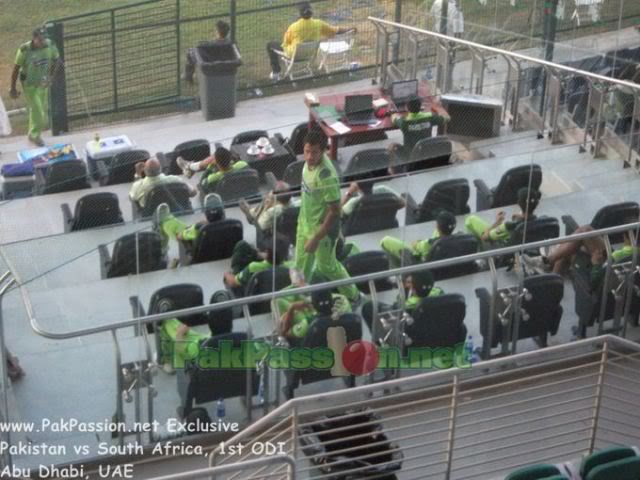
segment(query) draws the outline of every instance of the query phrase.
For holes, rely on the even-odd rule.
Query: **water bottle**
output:
[[[464,358],[469,364],[473,364],[475,359],[474,352],[474,348],[473,339],[472,335],[469,335],[464,348],[464,354],[465,358]]]
[[[216,406],[216,415],[218,419],[222,419],[225,417],[226,413],[225,405],[224,400],[223,398],[220,398],[217,403]]]

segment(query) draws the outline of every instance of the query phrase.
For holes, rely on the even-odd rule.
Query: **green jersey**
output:
[[[440,232],[436,229],[432,234],[431,238],[423,240],[417,241],[413,247],[413,252],[415,256],[419,257],[422,262],[426,261],[433,245],[440,237]]]
[[[324,154],[321,162],[312,169],[308,168],[307,164],[304,165],[302,176],[302,191],[300,212],[298,220],[298,226],[306,231],[313,232],[317,230],[323,223],[327,210],[328,205],[340,201],[340,191],[338,177],[334,166],[329,158]],[[334,222],[338,227],[339,231],[339,222]]]
[[[405,301],[405,309],[408,311],[412,311],[417,308],[420,303],[424,298],[412,293]],[[434,286],[430,291],[427,297],[435,297],[443,295],[444,291],[440,288]]]
[[[20,46],[17,52],[15,60],[15,64],[20,67],[20,78],[24,85],[36,87],[46,87],[49,79],[49,71],[52,63],[60,57],[57,48],[50,40],[46,40],[46,44],[43,48],[33,49],[31,41],[25,43]]]
[[[220,181],[224,176],[224,175],[230,171],[236,171],[241,170],[249,166],[247,162],[243,161],[238,161],[234,163],[229,171],[217,171],[208,168],[205,172],[206,184],[211,185],[216,183]]]
[[[605,276],[606,269],[606,265],[600,264],[598,265],[593,265],[591,269],[590,276],[591,280],[592,290],[596,290],[599,289]],[[611,257],[614,264],[632,260],[633,254],[633,246],[626,245],[613,251]],[[638,252],[640,255],[640,248]]]
[[[290,331],[292,336],[298,338],[303,338],[306,334],[310,325],[316,317],[317,313],[311,304],[311,297],[304,295],[293,295],[289,297],[282,297],[276,300],[280,314],[284,314],[292,303],[302,301],[307,302],[309,306],[302,310],[297,310],[294,315]],[[352,308],[350,303],[344,295],[333,293],[332,295],[334,307],[334,311],[340,315],[347,313],[352,313]],[[286,287],[290,289],[295,287]]]

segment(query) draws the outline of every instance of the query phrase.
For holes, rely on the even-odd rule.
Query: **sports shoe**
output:
[[[29,134],[28,139],[29,141],[37,146],[41,147],[45,146],[45,142],[43,141],[41,137],[31,137]]]
[[[276,82],[280,81],[281,77],[280,73],[272,72],[271,72],[269,76],[270,80],[274,82]]]
[[[166,203],[161,203],[156,209],[152,220],[154,232],[155,231],[160,234],[162,241],[163,248],[167,249],[166,248],[169,242],[169,237],[164,231],[162,227],[163,222],[171,215],[170,206]]]
[[[175,370],[173,366],[170,362],[167,362],[162,365],[162,369],[166,374],[171,375],[175,374]]]
[[[177,157],[176,162],[182,171],[183,175],[187,177],[187,178],[191,178],[192,177],[194,172],[191,170],[190,166],[190,162],[186,160],[181,157]]]
[[[526,266],[539,273],[549,273],[552,268],[545,256],[531,256],[527,254],[523,254],[522,257],[523,262]]]

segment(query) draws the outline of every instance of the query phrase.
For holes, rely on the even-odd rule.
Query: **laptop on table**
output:
[[[418,96],[418,79],[402,81],[393,82],[391,86],[391,99],[397,110],[406,110],[406,106],[409,100]]]
[[[345,108],[344,112],[348,125],[368,125],[376,122],[374,114],[373,101],[373,95],[368,95],[350,95],[345,97]]]

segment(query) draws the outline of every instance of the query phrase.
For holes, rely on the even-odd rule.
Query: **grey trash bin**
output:
[[[235,43],[202,42],[196,48],[196,57],[198,74],[201,109],[206,120],[234,117],[235,113],[236,97],[236,72],[241,63],[241,58]]]

